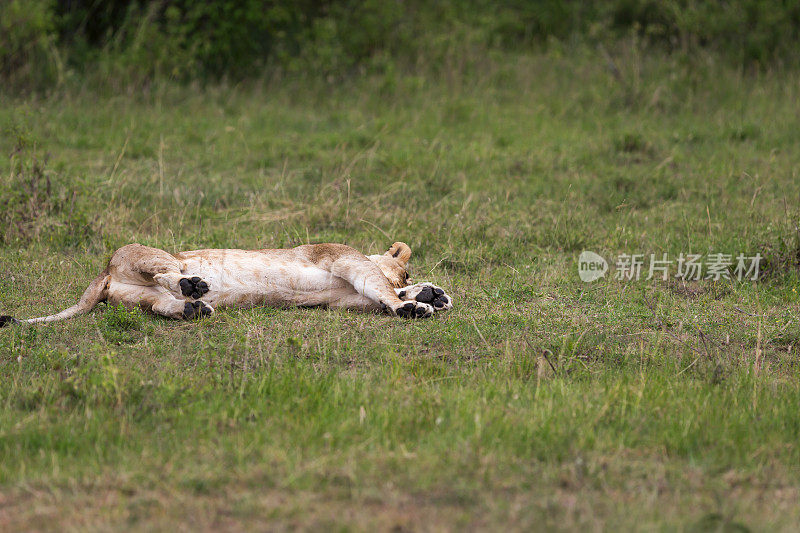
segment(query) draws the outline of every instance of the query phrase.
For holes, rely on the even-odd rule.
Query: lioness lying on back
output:
[[[232,249],[210,249],[171,253],[138,244],[125,245],[114,253],[107,267],[88,287],[77,304],[54,315],[23,320],[0,315],[0,326],[10,323],[33,323],[57,321],[85,313],[104,300],[114,305],[121,303],[130,308],[137,306],[169,318],[188,319],[213,314],[216,307],[291,306],[324,306],[370,311],[382,311],[406,318],[422,318],[451,308],[452,300],[442,289],[429,283],[409,284],[407,266],[412,251],[405,243],[395,242],[384,255],[365,256],[351,247],[340,244],[324,244],[304,245],[289,249],[242,250]]]

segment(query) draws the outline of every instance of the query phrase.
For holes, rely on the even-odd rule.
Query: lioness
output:
[[[367,256],[344,244],[315,244],[286,249],[244,250],[232,249],[205,249],[172,254],[162,250],[137,244],[125,245],[113,254],[106,268],[90,284],[76,305],[53,315],[23,320],[0,315],[0,324],[51,322],[86,313],[103,300],[115,305],[121,303],[130,308],[137,306],[163,316],[178,319],[190,319],[213,314],[216,307],[291,306],[324,306],[371,311],[383,311],[406,318],[431,317],[434,312],[450,310],[453,300],[440,288],[429,283],[410,284],[407,268],[412,249],[404,243],[396,241],[385,254]]]

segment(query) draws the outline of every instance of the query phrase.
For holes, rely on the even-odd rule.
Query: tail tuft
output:
[[[20,321],[8,315],[0,315],[0,328],[6,326],[10,324],[18,324],[21,322]]]

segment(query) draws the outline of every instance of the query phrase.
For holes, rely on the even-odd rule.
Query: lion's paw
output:
[[[405,301],[413,300],[419,302],[429,304],[433,307],[435,311],[445,311],[452,308],[452,298],[446,294],[444,290],[437,286],[427,282],[423,282],[400,289],[396,289],[399,298]]]
[[[414,301],[409,301],[395,308],[395,315],[405,318],[426,318],[432,316],[434,312],[434,308],[430,304]]]
[[[190,278],[182,278],[179,283],[181,291],[183,295],[194,299],[198,299],[200,298],[209,291],[209,285],[199,277],[195,276]]]
[[[184,307],[183,318],[189,320],[210,315],[214,313],[214,309],[210,306],[200,301],[196,301],[192,302],[186,302]]]

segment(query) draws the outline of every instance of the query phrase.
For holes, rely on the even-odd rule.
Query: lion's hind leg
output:
[[[153,301],[151,309],[153,313],[170,318],[191,320],[192,319],[210,315],[214,313],[214,309],[202,301],[198,301],[190,302],[176,298],[172,295],[167,293],[163,293]]]
[[[163,250],[137,244],[131,244],[118,249],[112,258],[109,266],[113,269],[119,279],[128,281],[139,280],[146,283],[152,281],[177,296],[183,296],[195,299],[200,298],[209,291],[208,283],[199,277],[188,275],[184,272],[184,263],[173,255]]]
[[[138,306],[143,309],[165,317],[176,319],[191,319],[212,314],[215,309],[201,301],[189,302],[174,295],[168,290],[159,285],[151,286],[146,286],[118,283],[113,283],[109,288],[108,301],[113,304],[121,303],[130,308]]]
[[[209,291],[209,286],[206,281],[197,276],[188,276],[180,272],[170,272],[157,274],[153,276],[154,281],[174,294],[180,295],[194,299],[199,299]]]

